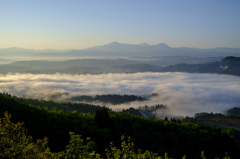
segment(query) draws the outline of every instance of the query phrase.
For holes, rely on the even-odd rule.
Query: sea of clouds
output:
[[[62,94],[59,100],[65,100],[70,96],[89,95],[114,94],[121,94],[136,95],[149,98],[148,100],[140,102],[134,102],[118,105],[113,105],[106,103],[103,104],[115,110],[126,109],[130,107],[138,108],[140,106],[162,104],[167,106],[167,114],[178,116],[192,116],[196,113],[201,112],[208,112],[221,113],[235,106],[240,106],[240,77],[236,76],[209,74],[170,73],[153,73],[148,72],[144,73],[140,73],[128,74],[124,73],[120,74],[78,74],[74,75],[68,74],[10,74],[0,75],[0,92],[6,92],[21,97],[28,97],[49,100],[51,96],[58,93]],[[158,95],[150,97],[153,93]]]

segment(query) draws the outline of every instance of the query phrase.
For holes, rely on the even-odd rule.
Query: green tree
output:
[[[47,138],[42,139],[38,139],[36,143],[32,142],[32,137],[27,135],[26,129],[23,127],[23,123],[13,123],[10,121],[11,117],[11,115],[6,112],[5,112],[3,118],[0,118],[0,158],[57,158],[57,155],[54,156],[50,151],[48,147],[47,146],[48,141]]]
[[[106,153],[107,159],[137,159],[135,158],[142,159],[168,159],[167,153],[166,155],[165,153],[165,157],[158,156],[158,155],[159,154],[148,151],[142,152],[142,150],[140,149],[136,152],[134,143],[132,142],[130,137],[129,136],[126,142],[124,135],[123,137],[122,135],[121,139],[122,143],[121,144],[121,149],[116,148],[112,142],[110,144],[110,149],[106,149]]]
[[[69,132],[70,137],[70,141],[69,145],[66,146],[66,148],[65,152],[63,152],[61,157],[66,158],[64,159],[68,159],[77,158],[75,159],[84,158],[100,158],[100,155],[98,154],[94,151],[95,145],[96,144],[92,141],[90,141],[90,138],[87,138],[87,142],[88,141],[85,145],[83,139],[81,139],[81,135],[76,134],[73,132]]]
[[[111,128],[112,124],[112,121],[109,115],[108,110],[107,108],[103,108],[101,109],[96,111],[95,115],[95,119],[96,125],[100,128]]]

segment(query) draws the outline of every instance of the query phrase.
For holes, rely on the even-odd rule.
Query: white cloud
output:
[[[222,112],[229,108],[240,104],[240,77],[223,75],[209,74],[168,73],[146,73],[124,74],[77,75],[63,74],[55,73],[57,74],[14,74],[0,75],[0,92],[7,92],[19,96],[25,96],[35,98],[39,98],[48,99],[51,94],[68,92],[70,96],[83,95],[110,94],[131,94],[143,96],[149,95],[153,93],[157,93],[158,97],[152,97],[150,100],[142,102],[135,102],[114,106],[108,104],[104,104],[116,110],[125,109],[129,107],[133,107],[137,108],[139,106],[148,105],[165,104],[168,108],[168,113],[173,115],[184,116],[188,115],[191,116],[198,112]]]

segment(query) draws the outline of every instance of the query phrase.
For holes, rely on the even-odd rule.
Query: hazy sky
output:
[[[240,47],[240,0],[203,0],[199,1],[189,0],[115,0],[0,0],[0,48],[14,47],[18,47],[34,49],[83,49],[92,46],[106,44],[115,41],[126,43],[133,43],[133,44],[146,42],[152,44],[165,43],[173,47],[185,46],[202,48],[223,47]]]

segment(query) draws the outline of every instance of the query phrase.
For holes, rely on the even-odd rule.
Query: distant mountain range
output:
[[[88,51],[94,52],[96,51],[102,54],[106,54],[109,55],[111,54],[127,56],[141,56],[145,57],[164,56],[187,56],[206,57],[210,57],[229,56],[240,56],[240,48],[221,48],[221,47],[210,49],[202,49],[196,48],[180,47],[176,48],[170,47],[166,44],[163,43],[155,45],[150,45],[146,43],[138,44],[125,44],[117,42],[112,42],[112,43],[105,45],[101,46],[97,46],[86,49]]]
[[[112,43],[100,46],[96,46],[81,50],[36,50],[17,48],[13,47],[13,48],[0,49],[0,69],[0,73],[57,73],[55,72],[64,73],[124,73],[147,72],[179,72],[202,73],[222,73],[227,74],[240,75],[239,70],[239,62],[240,52],[240,48],[223,48],[203,49],[183,47],[173,48],[163,43],[155,45],[150,45],[146,43],[138,44],[125,44],[117,42],[112,42]]]
[[[17,48],[12,48],[0,49],[0,57],[3,56],[30,56],[39,57],[43,56],[52,57],[60,56],[69,57],[69,56],[74,57],[153,57],[174,56],[180,56],[203,57],[217,57],[236,56],[240,56],[240,48],[227,48],[221,47],[209,49],[204,49],[184,47],[173,48],[163,43],[155,45],[150,45],[146,43],[138,44],[125,44],[117,42],[113,42],[108,44],[100,46],[96,46],[81,50],[36,50]]]

